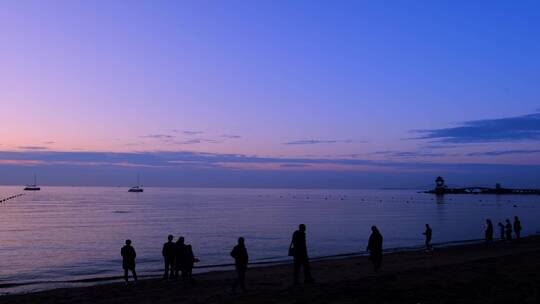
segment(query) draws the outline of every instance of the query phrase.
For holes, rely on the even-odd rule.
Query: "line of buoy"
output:
[[[17,194],[6,198],[0,199],[0,203],[2,203],[8,201],[8,200],[16,198],[25,195],[23,194]]]

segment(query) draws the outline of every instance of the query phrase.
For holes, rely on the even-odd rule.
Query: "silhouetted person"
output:
[[[188,244],[187,246],[186,244],[187,256],[187,261],[185,269],[185,279],[192,283],[196,283],[192,276],[192,270],[194,266],[194,263],[199,260],[195,258],[192,248],[192,246]],[[184,274],[184,270],[182,273]]]
[[[503,222],[499,222],[498,225],[498,226],[500,230],[500,239],[504,241],[505,239],[505,226],[501,223]]]
[[[184,281],[186,279],[186,275],[188,260],[188,252],[187,245],[183,242],[185,242],[184,237],[179,237],[175,245],[175,277],[179,279],[179,272],[181,272],[181,276]]]
[[[516,237],[517,240],[520,240],[520,234],[522,229],[520,220],[519,220],[518,216],[515,216],[514,221],[514,225],[513,223],[514,230]]]
[[[494,233],[493,225],[490,219],[486,219],[486,220],[485,239],[486,243],[491,243],[493,240],[493,231]]]
[[[130,241],[129,239],[125,241],[125,245],[121,248],[121,255],[123,259],[123,263],[122,264],[124,271],[124,278],[127,285],[128,282],[128,270],[131,270],[133,277],[135,282],[137,282],[137,275],[135,269],[135,262],[136,254],[135,250],[131,245],[131,239]]]
[[[235,260],[235,267],[237,274],[237,278],[233,284],[232,288],[234,293],[239,284],[243,292],[246,290],[245,285],[245,276],[247,269],[248,261],[249,259],[247,250],[245,246],[245,241],[243,237],[238,238],[238,244],[234,247],[230,254]]]
[[[369,258],[372,262],[374,267],[374,271],[376,272],[380,269],[382,262],[382,250],[383,238],[376,226],[372,226],[371,230],[372,230],[368,243],[367,250],[370,254]]]
[[[506,222],[505,230],[506,234],[506,240],[512,240],[512,225],[509,219],[507,219]]]
[[[289,255],[292,255],[294,258],[294,284],[299,284],[299,276],[300,268],[303,268],[304,276],[304,283],[312,283],[313,279],[311,275],[308,253],[307,254],[306,235],[306,227],[304,224],[300,224],[298,229],[293,234],[291,243],[289,249]]]
[[[175,259],[175,244],[173,241],[173,235],[169,235],[168,238],[168,243],[167,241],[164,245],[163,244],[162,255],[164,259],[164,268],[165,266],[164,274],[163,278],[166,280],[170,278],[174,278],[175,274],[175,269],[174,265]]]
[[[428,223],[425,225],[426,229],[425,232],[422,234],[425,235],[425,242],[426,250],[431,250],[432,231],[432,230]]]

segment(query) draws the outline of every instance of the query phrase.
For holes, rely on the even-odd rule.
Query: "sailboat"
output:
[[[41,187],[37,186],[37,183],[36,174],[34,174],[34,183],[32,184],[26,185],[26,188],[25,186],[24,190],[29,191],[39,191]]]
[[[137,175],[137,185],[132,187],[127,191],[130,192],[143,192],[144,190],[140,184],[140,178],[138,173]]]

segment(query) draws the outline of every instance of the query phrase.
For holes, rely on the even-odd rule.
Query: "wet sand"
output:
[[[196,275],[197,285],[186,286],[179,282],[167,282],[156,279],[141,280],[137,285],[124,286],[123,282],[80,288],[57,289],[34,293],[0,296],[0,303],[209,303],[401,303],[540,303],[540,236],[523,238],[519,243],[496,242],[487,248],[484,244],[464,245],[435,249],[431,254],[421,251],[392,253],[384,256],[383,267],[379,273],[373,273],[368,257],[358,257],[312,262],[312,270],[316,283],[307,285],[292,286],[292,265],[280,265],[248,269],[248,292],[232,295],[230,286],[235,275],[232,271],[213,272]]]

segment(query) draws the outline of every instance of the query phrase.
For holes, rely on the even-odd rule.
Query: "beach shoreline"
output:
[[[62,288],[68,288],[89,287],[95,285],[109,284],[113,283],[124,282],[123,275],[120,274],[121,269],[118,270],[119,274],[114,276],[102,276],[78,278],[62,280],[38,281],[8,282],[4,283],[0,283],[0,296],[5,295],[9,295],[33,293]],[[219,271],[234,271],[234,263],[222,263],[224,264],[195,265],[194,269],[194,273],[199,275]],[[260,259],[249,263],[249,268],[267,267],[285,265],[290,265],[292,262],[292,257]],[[312,262],[339,259],[344,259],[358,257],[367,256],[369,252],[363,251],[358,252],[338,253],[330,255],[309,257]],[[483,239],[472,239],[468,240],[460,240],[437,243],[432,243],[432,246],[439,248],[482,243]],[[388,248],[383,250],[384,254],[390,254],[402,252],[407,252],[423,250],[425,245],[413,245],[409,246],[404,246]],[[150,271],[138,272],[139,279],[158,279],[162,277],[162,269],[157,269]]]
[[[518,242],[497,242],[489,246],[479,243],[435,248],[431,254],[421,250],[401,251],[385,254],[382,271],[378,273],[373,273],[369,260],[364,256],[340,257],[312,261],[312,268],[316,283],[292,287],[292,265],[287,264],[253,267],[248,270],[247,281],[248,293],[233,296],[229,290],[236,274],[230,270],[205,272],[196,275],[197,285],[186,286],[180,282],[166,282],[157,278],[140,280],[138,284],[126,286],[121,283],[106,283],[83,287],[62,288],[29,293],[0,296],[0,303],[113,303],[119,301],[128,301],[132,303],[171,303],[180,301],[190,303],[355,303],[361,301],[391,303],[465,303],[491,302],[496,303],[518,298],[520,303],[534,303],[540,298],[540,236],[529,236]]]

